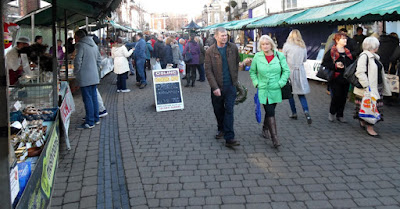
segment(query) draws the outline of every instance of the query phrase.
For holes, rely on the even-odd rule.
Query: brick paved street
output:
[[[252,86],[247,72],[239,72],[240,81],[249,89],[248,99],[243,103],[235,107],[235,129],[237,138],[242,144],[235,149],[225,148],[223,140],[215,140],[216,124],[211,104],[209,84],[197,82],[195,88],[183,88],[184,110],[155,113],[153,90],[151,84],[141,91],[134,85],[135,81],[133,76],[127,80],[132,92],[116,94],[115,77],[112,73],[104,78],[99,88],[110,114],[102,120],[102,124],[91,130],[78,131],[74,129],[80,122],[85,113],[79,92],[74,94],[77,110],[72,117],[70,132],[71,150],[67,152],[65,142],[61,145],[59,166],[57,171],[51,208],[215,208],[225,209],[248,208],[262,209],[273,208],[400,208],[400,107],[385,107],[385,121],[377,125],[377,132],[381,134],[381,139],[369,137],[352,118],[354,104],[348,102],[345,113],[348,124],[331,123],[327,119],[330,98],[325,92],[326,86],[316,82],[310,82],[312,93],[307,96],[313,121],[312,125],[307,124],[296,97],[299,120],[289,120],[290,109],[287,100],[277,106],[277,120],[278,132],[282,145],[279,151],[271,148],[271,143],[260,136],[262,125],[255,122],[253,99],[255,90]]]

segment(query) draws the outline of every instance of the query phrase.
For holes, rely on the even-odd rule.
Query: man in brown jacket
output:
[[[234,119],[234,107],[236,96],[236,86],[238,82],[238,68],[240,60],[238,50],[235,44],[229,43],[226,29],[220,27],[215,30],[216,45],[215,43],[206,51],[205,60],[205,70],[208,81],[211,88],[211,96],[214,112],[217,119],[218,127],[218,132],[215,138],[220,139],[223,137],[226,141],[225,146],[230,147],[241,145],[235,138],[235,135],[233,127]]]

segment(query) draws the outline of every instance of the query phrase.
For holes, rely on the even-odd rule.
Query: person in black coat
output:
[[[157,40],[155,44],[154,45],[154,56],[158,62],[159,61],[161,64],[161,60],[164,59],[164,53],[165,43],[163,41],[163,35],[161,34],[159,34],[157,38]]]
[[[354,58],[350,50],[345,47],[347,43],[347,36],[342,33],[336,33],[333,39],[335,42],[331,49],[326,52],[323,59],[321,65],[326,67],[332,71],[333,71],[333,77],[328,83],[330,87],[331,91],[331,98],[330,111],[328,117],[329,121],[333,122],[336,114],[336,119],[340,122],[345,123],[344,114],[343,114],[347,98],[349,87],[349,83],[343,76],[345,68],[350,65],[354,62]]]
[[[384,67],[385,72],[390,72],[395,71],[394,65],[392,65],[392,69],[389,69],[390,62],[390,58],[393,54],[397,46],[399,46],[399,39],[396,33],[392,33],[388,35],[382,35],[379,37],[380,45],[380,46],[377,53],[380,57],[380,61],[381,61]]]

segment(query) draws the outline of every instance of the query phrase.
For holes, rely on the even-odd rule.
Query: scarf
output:
[[[333,45],[331,51],[331,55],[333,62],[337,62],[336,61],[340,56],[338,51],[336,45]],[[349,50],[345,47],[344,48],[346,56],[350,58],[352,61],[353,59],[353,58]]]

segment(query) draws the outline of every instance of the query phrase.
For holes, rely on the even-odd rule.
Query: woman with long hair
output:
[[[333,38],[334,42],[335,42],[331,49],[325,53],[323,60],[321,65],[326,67],[332,71],[333,71],[333,78],[328,82],[331,90],[331,97],[330,110],[328,116],[328,120],[332,122],[334,121],[335,116],[338,121],[342,123],[347,122],[344,118],[344,111],[348,93],[349,87],[349,83],[343,76],[345,68],[353,63],[354,59],[349,49],[345,47],[347,44],[347,38],[346,34],[342,33],[336,33]]]
[[[308,104],[305,95],[306,94],[310,93],[310,89],[307,78],[303,63],[307,61],[307,53],[306,46],[302,38],[300,31],[295,29],[290,32],[286,42],[283,47],[283,52],[286,58],[289,67],[291,72],[290,74],[290,78],[292,86],[292,93],[298,96],[308,123],[311,124],[312,122],[309,112]],[[297,119],[297,113],[295,105],[295,101],[293,97],[288,100],[289,102],[292,113],[289,117],[293,119]]]
[[[264,105],[265,113],[264,126],[262,131],[264,138],[271,138],[273,145],[277,149],[280,145],[277,135],[275,116],[275,108],[277,104],[282,102],[282,95],[281,88],[285,86],[290,75],[290,71],[284,54],[278,51],[274,42],[268,35],[264,35],[260,38],[258,47],[260,52],[256,53],[253,59],[250,70],[250,74],[254,87],[258,89],[258,96],[260,103]]]

